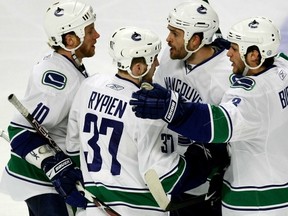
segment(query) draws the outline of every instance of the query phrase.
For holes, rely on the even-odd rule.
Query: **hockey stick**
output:
[[[15,107],[22,115],[31,125],[39,134],[46,138],[49,142],[50,147],[55,151],[55,153],[59,152],[63,152],[62,151],[49,134],[47,130],[36,120],[22,104],[14,94],[12,94],[8,96],[8,101],[12,103]],[[108,215],[113,216],[122,216],[114,210],[85,189],[83,187],[79,182],[76,186],[78,190],[84,193],[84,197],[89,201],[94,203],[97,207],[102,207],[102,208]]]
[[[154,169],[150,169],[145,173],[144,177],[147,185],[152,195],[158,204],[161,209],[166,210],[170,202],[170,200],[166,194],[162,185],[159,179],[158,175]]]
[[[8,134],[2,129],[0,129],[0,137],[4,138],[7,142],[11,142],[10,141]]]
[[[100,207],[105,211],[110,211],[109,209],[105,210],[105,206],[104,206],[99,202],[100,203],[96,203],[94,200],[95,196],[91,193],[83,188],[82,184],[79,182],[77,182],[76,184],[76,188],[79,189],[77,190],[83,193],[85,198],[89,201],[93,203],[98,207]],[[2,129],[0,129],[0,137],[1,137],[7,141],[8,142],[10,142],[10,140],[7,133]],[[118,213],[116,214],[111,212],[106,214],[113,216],[117,216],[119,215]]]
[[[209,199],[211,195],[207,197],[207,194],[196,196],[190,199],[185,200],[180,203],[171,202],[167,195],[166,194],[162,185],[159,179],[158,175],[154,169],[150,169],[145,173],[144,177],[147,185],[152,195],[158,204],[160,208],[166,211],[170,211],[175,210],[195,204],[202,202]]]

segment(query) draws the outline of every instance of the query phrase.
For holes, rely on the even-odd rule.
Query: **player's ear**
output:
[[[80,39],[74,34],[66,34],[64,40],[65,38],[65,43],[67,48],[74,48],[78,46],[80,42]]]
[[[259,62],[260,64],[261,56],[258,50],[256,49],[254,49],[247,53],[246,58],[248,60],[246,60],[248,64],[249,65],[253,67],[254,67],[258,66]]]
[[[200,36],[198,34],[194,34],[190,39],[187,46],[190,51],[196,50],[199,46],[201,44],[201,40],[202,40]]]
[[[136,62],[138,63],[133,64],[131,69],[132,73],[136,76],[140,76],[141,75],[146,71],[147,65],[141,62]]]

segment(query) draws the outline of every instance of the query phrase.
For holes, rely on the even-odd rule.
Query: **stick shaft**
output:
[[[26,107],[23,106],[23,105],[14,94],[10,94],[8,98],[8,101],[12,103],[15,107],[31,125],[37,132],[48,140],[50,146],[56,153],[62,151],[52,138],[48,133],[48,131],[30,114]],[[97,207],[102,206],[106,213],[111,216],[121,216],[120,214],[115,211],[106,204],[97,198],[92,194],[86,190],[84,189],[82,185],[76,184],[77,189],[83,191],[87,200],[94,203]]]
[[[8,97],[8,101],[12,103],[14,106],[22,115],[31,125],[39,134],[46,138],[49,142],[50,147],[56,152],[60,152],[62,151],[59,147],[54,141],[48,133],[48,132],[29,112],[26,107],[23,106],[23,105],[14,94],[12,94]]]

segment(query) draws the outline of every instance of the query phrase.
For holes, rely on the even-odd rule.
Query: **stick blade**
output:
[[[149,189],[154,198],[160,207],[161,209],[166,210],[170,202],[169,198],[168,198],[160,181],[158,175],[154,169],[149,169],[145,174],[144,178]]]

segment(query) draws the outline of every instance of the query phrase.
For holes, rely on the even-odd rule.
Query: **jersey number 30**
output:
[[[101,119],[100,127],[98,129],[97,124],[98,118],[95,114],[87,113],[85,117],[85,121],[83,131],[89,133],[93,133],[92,138],[88,140],[88,145],[92,148],[94,152],[93,159],[92,163],[88,163],[87,156],[87,152],[84,153],[88,168],[89,171],[96,172],[101,170],[102,164],[102,157],[100,153],[100,146],[98,145],[99,135],[107,135],[107,129],[110,128],[112,129],[110,140],[108,146],[108,150],[111,155],[112,159],[111,170],[112,175],[120,175],[121,166],[117,158],[117,154],[120,141],[123,130],[123,123],[118,121],[105,118]]]

